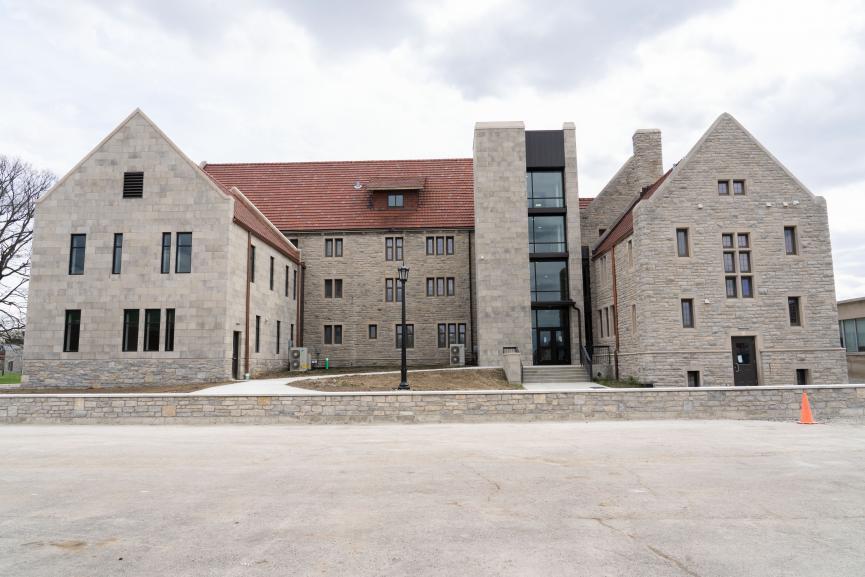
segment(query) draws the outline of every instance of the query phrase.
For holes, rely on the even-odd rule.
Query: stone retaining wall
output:
[[[70,395],[0,395],[0,423],[126,424],[299,423],[374,423],[403,422],[407,423],[661,419],[737,419],[793,421],[798,418],[801,393],[807,389],[817,421],[865,421],[865,386],[831,385],[830,386],[672,389],[614,389],[567,392],[502,391],[464,392],[455,393],[433,392],[306,395],[244,396],[200,396],[184,394]]]

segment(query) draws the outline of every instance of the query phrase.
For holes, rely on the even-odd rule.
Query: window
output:
[[[682,324],[684,328],[695,328],[694,320],[693,299],[682,299],[681,302]]]
[[[632,303],[631,308],[631,324],[632,332],[636,334],[637,326],[636,305]]]
[[[175,264],[176,268],[175,273],[191,273],[192,232],[184,232],[182,233],[177,233],[176,262]]]
[[[372,340],[378,339],[377,338],[377,325],[375,324],[372,324],[368,325],[368,338]]]
[[[394,261],[394,241],[393,237],[385,237],[385,259],[388,261]]]
[[[284,296],[287,297],[289,296],[289,268],[291,268],[287,265],[285,266],[284,287]]]
[[[325,257],[343,257],[343,238],[337,238],[333,239],[329,238],[325,240]]]
[[[122,197],[125,198],[143,198],[143,172],[125,172],[124,177]]]
[[[297,270],[293,270],[292,273],[292,299],[295,300],[297,299]]]
[[[724,272],[727,273],[736,273],[735,258],[735,252],[723,252]]]
[[[170,271],[171,238],[172,234],[169,232],[162,233],[162,243],[161,266],[161,274],[168,274]]]
[[[325,239],[325,257],[333,257],[333,239]]]
[[[600,336],[602,338],[604,337],[603,324],[603,311],[604,310],[600,309],[598,310],[599,316],[598,324]]]
[[[119,233],[115,233],[114,236],[113,250],[112,265],[112,274],[121,274],[122,256],[123,234]]]
[[[848,353],[865,352],[865,317],[858,319],[849,319],[840,321],[841,326],[842,344]]]
[[[735,298],[738,296],[737,283],[737,278],[734,276],[730,277],[725,277],[725,286],[726,294],[727,298]]]
[[[406,348],[414,348],[414,324],[406,324]],[[402,347],[402,325],[400,324],[396,326],[395,334],[396,346],[398,349]]]
[[[397,279],[393,279],[396,287],[396,302],[403,302],[403,290],[404,284]]]
[[[729,181],[718,181],[718,194],[721,195],[729,195]]]
[[[450,236],[446,237],[446,254],[449,255],[453,255],[454,253],[454,237]]]
[[[122,351],[127,352],[137,351],[139,316],[139,310],[135,309],[124,309]]]
[[[676,229],[677,245],[677,251],[679,257],[686,257],[690,256],[689,252],[689,248],[688,229],[684,228]]]
[[[737,236],[738,244],[738,248],[749,248],[749,234],[745,233],[739,233]]]
[[[334,279],[334,298],[339,298],[340,300],[343,296],[343,279]]]
[[[796,386],[804,386],[810,384],[810,371],[807,369],[796,369]]]
[[[270,258],[269,281],[269,288],[272,292],[274,289],[274,283],[275,263],[275,259],[272,255]]]
[[[556,301],[563,301],[568,299],[568,275],[567,262],[563,260],[545,260],[529,262],[530,276],[531,298],[533,302]]]
[[[426,237],[426,254],[429,255],[434,255],[435,251],[435,238],[433,237]]]
[[[334,257],[343,257],[343,239],[338,238],[334,240]]]
[[[733,235],[728,233],[724,233],[726,234],[722,234],[722,244],[723,248],[727,249],[728,248],[733,248]]]
[[[437,324],[437,348],[447,348],[447,325],[443,323]]]
[[[443,255],[445,252],[445,242],[444,237],[436,237],[436,255]]]
[[[145,309],[144,337],[144,351],[159,351],[159,340],[161,313],[160,309]]]
[[[342,345],[342,325],[324,325],[324,344],[331,345]]]
[[[457,344],[457,340],[456,324],[450,323],[448,326],[448,345]]]
[[[445,281],[444,277],[438,277],[436,280],[436,296],[445,296]]]
[[[555,216],[529,216],[529,240],[531,253],[559,253],[566,252],[567,248],[565,233],[565,225],[564,216],[557,215]]]
[[[295,332],[295,327],[294,323],[290,323],[289,347],[294,346]]]
[[[745,195],[745,182],[742,180],[733,180],[733,195]]]
[[[466,344],[466,323],[458,323],[458,344]]]
[[[281,329],[281,321],[277,319],[276,324],[276,354],[278,355],[280,352]]]
[[[174,350],[174,341],[175,319],[175,309],[166,309],[166,317],[165,340],[164,351],[169,352]]]
[[[784,227],[785,251],[787,255],[796,255],[798,251],[796,233],[796,227],[792,226],[788,227]]]
[[[751,273],[751,267],[750,252],[746,251],[739,252],[739,268],[741,273]]]
[[[256,249],[255,245],[250,245],[250,282],[254,283],[256,274],[255,275],[256,269]]]
[[[527,186],[528,208],[560,208],[564,206],[563,182],[563,174],[559,171],[539,171],[537,172],[527,172]]]
[[[788,297],[788,310],[790,325],[793,326],[801,326],[801,322],[800,297]]]
[[[598,237],[601,238],[599,237],[603,236],[607,229],[605,228],[599,228],[598,231]]]
[[[748,276],[742,276],[741,279],[741,293],[743,298],[753,298],[753,294],[752,277]]]
[[[333,279],[324,279],[324,298],[333,298]]]
[[[388,261],[403,261],[403,237],[386,237],[385,242],[386,245],[385,250],[385,259]]]
[[[455,296],[455,277],[446,277],[446,292],[447,296]]]
[[[69,275],[82,275],[84,273],[86,238],[86,234],[71,234],[69,265]]]
[[[79,348],[80,325],[81,315],[81,310],[65,310],[65,316],[63,352],[78,352]]]
[[[403,193],[388,193],[388,208],[403,208],[404,204],[404,197]]]
[[[633,241],[628,239],[627,246],[628,266],[631,270],[634,266],[633,253]]]
[[[610,312],[609,307],[605,307],[604,312],[605,312],[606,330],[606,336],[610,336],[611,333],[610,328]]]
[[[389,278],[384,282],[386,282],[385,297],[386,302],[394,302],[394,285],[395,279]]]
[[[426,296],[430,297],[435,295],[435,278],[428,277],[426,280]]]
[[[260,334],[261,318],[258,314],[255,317],[255,336],[254,349],[255,353],[260,353]]]
[[[687,387],[701,387],[700,376],[700,371],[687,371]]]

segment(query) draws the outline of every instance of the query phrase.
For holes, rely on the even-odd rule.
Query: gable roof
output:
[[[652,196],[657,192],[673,171],[672,167],[636,198],[625,212],[619,217],[615,223],[599,240],[592,253],[592,259],[597,258],[608,252],[622,240],[633,233],[633,209],[639,202]]]
[[[437,228],[472,228],[474,224],[473,183],[473,160],[457,159],[276,163],[228,164],[205,164],[204,171],[225,187],[237,187],[281,231]],[[377,187],[387,184],[403,186],[407,183],[416,186],[422,182],[423,189],[418,192],[418,208],[378,210],[372,208],[370,186]],[[361,189],[354,188],[359,181]]]
[[[594,199],[594,197],[580,197],[579,200],[579,209],[582,210],[586,209],[591,203]]]

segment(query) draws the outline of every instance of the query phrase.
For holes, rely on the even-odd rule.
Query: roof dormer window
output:
[[[404,208],[404,196],[402,192],[392,192],[388,194],[387,200],[388,200],[387,204],[388,208]]]

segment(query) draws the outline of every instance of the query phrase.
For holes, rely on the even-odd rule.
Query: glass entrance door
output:
[[[568,323],[569,317],[567,308],[556,308],[552,309],[536,309],[532,311],[532,320],[533,354],[534,364],[551,364],[555,365],[570,364],[570,355],[568,331]]]

